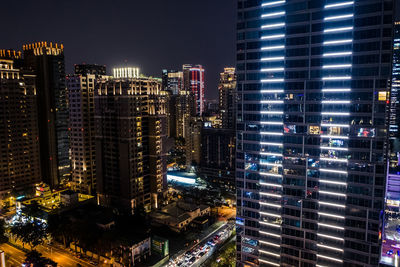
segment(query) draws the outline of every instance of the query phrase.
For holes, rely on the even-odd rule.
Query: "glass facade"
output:
[[[237,119],[237,244],[238,265],[287,266],[377,266],[379,262],[387,167],[386,161],[389,93],[391,72],[393,17],[394,0],[360,0],[356,1],[334,0],[238,0],[237,47],[238,110]]]

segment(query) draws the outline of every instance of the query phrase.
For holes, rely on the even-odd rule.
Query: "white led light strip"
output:
[[[264,14],[261,15],[262,18],[270,17],[279,16],[285,15],[285,11],[281,11],[283,12],[276,12],[272,13]]]
[[[346,197],[346,194],[335,192],[333,192],[320,190],[319,191],[318,190],[319,194],[323,194],[337,196]]]
[[[276,247],[280,247],[280,245],[278,244],[273,243],[260,240],[257,240],[262,244]]]
[[[264,172],[259,172],[260,175],[264,176],[268,176],[273,177],[282,178],[283,176],[279,174],[268,173]]]
[[[262,6],[264,7],[266,6],[270,6],[275,5],[282,4],[286,2],[285,0],[281,0],[277,1],[267,2],[262,3],[261,7]]]
[[[285,102],[282,100],[264,100],[260,101],[262,104],[282,104]]]
[[[266,235],[280,238],[281,236],[280,235],[267,232],[259,230],[259,233]]]
[[[344,227],[343,227],[332,225],[327,224],[323,223],[318,223],[319,226],[330,228],[341,230],[344,230]]]
[[[281,215],[277,214],[270,213],[264,212],[259,211],[261,212],[258,212],[262,215],[266,216],[275,217],[281,218]]]
[[[274,266],[280,266],[280,264],[275,263],[267,261],[262,259],[258,259],[259,262],[260,260],[260,262]]]
[[[282,164],[275,163],[271,163],[261,162],[258,164],[266,166],[273,166],[282,167]]]
[[[283,154],[276,153],[264,152],[259,152],[260,155],[272,156],[283,157]]]
[[[320,149],[323,150],[333,150],[344,151],[348,151],[348,148],[338,147],[329,147],[321,146]]]
[[[260,132],[261,135],[272,135],[277,136],[281,136],[284,134],[281,132]]]
[[[273,253],[263,250],[259,249],[259,252],[269,255],[277,257],[280,257],[280,255],[275,253]]]
[[[340,185],[347,186],[347,183],[343,182],[342,182],[327,180],[320,179],[319,182],[322,183],[329,184]]]
[[[281,195],[268,193],[262,192],[261,192],[258,194],[265,196],[274,197],[279,198],[283,197]]]
[[[330,21],[335,20],[346,19],[351,18],[355,15],[351,14],[345,14],[343,15],[334,16],[326,17],[323,19],[326,21]]]
[[[318,257],[334,261],[342,263],[343,261],[339,259],[331,257],[325,256],[320,254],[316,254],[317,256]]]
[[[343,124],[329,124],[323,123],[322,122],[321,127],[340,127],[349,128],[350,126],[351,125]]]
[[[286,47],[282,45],[279,46],[276,46],[262,47],[261,50],[276,50],[283,49]]]
[[[319,137],[323,138],[327,138],[338,139],[349,139],[349,138],[348,136],[344,136],[330,135],[322,135]]]
[[[329,4],[325,5],[325,9],[335,8],[337,7],[341,7],[351,5],[355,4],[354,3],[354,1],[347,1],[345,2],[340,2],[332,4]]]
[[[347,171],[341,171],[333,169],[326,169],[320,168],[319,171],[322,172],[327,172],[336,173],[343,174],[347,174]]]
[[[284,27],[285,25],[285,23],[278,23],[274,24],[270,24],[262,25],[261,28],[264,29],[276,28],[280,27]]]
[[[267,183],[263,182],[259,182],[259,184],[263,186],[276,187],[282,187],[282,185],[278,184]]]
[[[268,206],[276,208],[281,208],[281,205],[273,204],[265,202],[259,202],[260,205],[264,206]]]
[[[326,161],[339,162],[348,162],[348,160],[346,159],[330,158],[328,158],[320,157],[321,162],[322,161]]]
[[[317,233],[317,235],[323,237],[336,240],[344,241],[344,239],[342,238],[337,237],[323,234]]]
[[[341,205],[336,203],[332,203],[321,201],[317,202],[321,205],[331,206],[336,207],[345,208],[345,205]]]
[[[263,225],[272,226],[270,227],[280,228],[281,226],[281,225],[270,223],[265,222],[263,221],[258,222]]]
[[[317,244],[318,247],[320,247],[336,251],[343,252],[344,250],[339,248],[328,246],[320,244]]]
[[[265,121],[261,121],[260,124],[265,125],[283,125],[283,122],[279,122]]]
[[[340,27],[338,28],[334,28],[326,29],[325,28],[324,33],[331,33],[338,32],[349,31],[353,30],[353,27]]]

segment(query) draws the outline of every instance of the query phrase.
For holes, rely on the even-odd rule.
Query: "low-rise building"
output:
[[[179,201],[170,204],[157,211],[150,213],[150,215],[153,224],[166,225],[172,230],[176,232],[180,232],[186,230],[193,220],[199,217],[206,216],[210,215],[210,207],[206,205],[198,205],[189,203],[185,203],[181,201]]]

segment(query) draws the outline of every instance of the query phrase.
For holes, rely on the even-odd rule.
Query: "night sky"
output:
[[[15,0],[1,2],[2,23],[1,48],[22,50],[22,44],[38,41],[50,41],[63,43],[65,47],[66,70],[68,74],[73,72],[73,64],[88,63],[106,64],[110,74],[113,66],[138,66],[144,74],[160,77],[162,68],[179,69],[184,63],[202,64],[206,71],[206,98],[217,98],[217,87],[219,74],[225,66],[233,66],[235,62],[235,34],[236,0],[82,0],[40,0],[36,1],[24,0]]]

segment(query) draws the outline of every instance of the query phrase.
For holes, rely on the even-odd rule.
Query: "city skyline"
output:
[[[111,267],[115,266],[206,267],[390,267],[400,266],[400,24],[400,0],[145,0],[25,1],[2,3],[3,39],[0,48],[0,200],[0,267],[16,266]]]
[[[201,5],[196,1],[175,0],[171,1],[158,0],[142,1],[120,1],[111,3],[107,1],[61,1],[57,4],[49,0],[38,2],[24,1],[23,9],[27,12],[21,12],[20,2],[9,1],[2,4],[4,25],[4,39],[1,48],[10,49],[19,49],[23,44],[43,41],[63,43],[65,47],[66,73],[73,74],[74,64],[84,63],[106,65],[109,72],[115,67],[124,66],[139,67],[144,74],[155,77],[161,77],[161,69],[178,69],[184,64],[202,64],[206,70],[206,98],[218,99],[218,87],[219,73],[225,66],[234,66],[235,61],[234,52],[236,5],[230,0],[204,0]],[[71,20],[70,14],[75,14]]]

